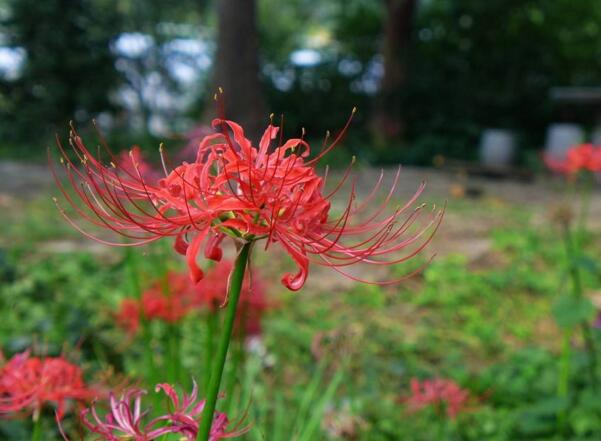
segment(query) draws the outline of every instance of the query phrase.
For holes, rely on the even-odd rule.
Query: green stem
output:
[[[250,242],[243,245],[238,255],[231,278],[231,282],[229,294],[229,302],[226,311],[222,332],[219,341],[216,356],[213,365],[205,406],[201,420],[197,438],[198,441],[208,441],[209,439],[216,403],[233,329],[237,307],[240,296],[244,275],[246,268],[252,243]]]
[[[593,336],[591,330],[591,325],[588,323],[583,323],[581,326],[582,333],[584,340],[587,352],[589,356],[589,362],[588,366],[589,370],[589,374],[593,390],[597,391],[598,387],[597,374],[597,360],[596,347]]]
[[[575,239],[568,225],[565,229],[565,245],[569,268],[569,272],[572,284],[572,294],[577,298],[582,298],[584,294],[580,271],[577,260],[580,254],[579,246],[582,242],[582,225]],[[585,342],[586,350],[589,360],[589,375],[591,384],[596,391],[597,387],[597,367],[596,348],[591,332],[591,325],[588,323],[581,323],[582,334]]]
[[[181,362],[180,339],[178,324],[168,324],[168,345],[169,351],[168,370],[168,374],[171,382],[175,384],[179,384],[181,380]]]
[[[152,336],[149,322],[143,317],[140,318],[141,326],[141,331],[143,342],[144,373],[145,377],[149,384],[153,385],[157,377],[153,354],[152,343]],[[137,300],[141,300],[142,294],[142,290],[139,275],[138,263],[135,254],[131,248],[125,246],[125,258],[130,280],[130,288],[132,291],[134,296]]]
[[[40,441],[42,438],[42,419],[38,411],[34,413],[33,422],[33,427],[31,440],[34,441]]]
[[[158,377],[155,365],[152,336],[151,326],[149,322],[142,317],[141,321],[143,348],[144,367],[146,379],[151,386],[153,386]]]
[[[562,352],[560,362],[560,367],[557,394],[559,398],[565,399],[568,397],[569,389],[570,362],[571,354],[571,348],[570,343],[572,331],[571,329],[565,329],[562,338]],[[564,428],[566,421],[566,411],[564,407],[558,415],[558,421],[560,428]]]
[[[235,384],[243,362],[244,346],[244,340],[238,339],[234,343],[233,354],[225,382],[225,387],[226,393],[224,406],[223,408],[228,412],[230,411],[230,407],[233,399]]]
[[[577,263],[578,252],[574,243],[572,232],[570,227],[566,225],[564,228],[564,241],[569,272],[572,284],[572,292],[577,297],[582,297],[583,291],[580,273]]]
[[[577,245],[580,246],[584,243],[584,237],[586,232],[587,220],[590,209],[591,192],[592,188],[593,180],[593,176],[591,173],[587,173],[583,178],[584,181],[581,189],[579,193],[581,194],[581,200],[579,217],[577,227]]]
[[[204,362],[204,388],[205,394],[208,390],[211,376],[212,366],[211,360],[212,362],[214,351],[214,340],[217,328],[218,315],[218,311],[208,310],[206,318],[206,323],[207,327],[206,332]]]

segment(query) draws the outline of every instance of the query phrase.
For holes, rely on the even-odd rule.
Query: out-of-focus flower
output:
[[[196,160],[198,148],[203,139],[213,133],[213,130],[211,126],[207,124],[200,124],[195,126],[183,135],[186,143],[182,149],[176,154],[175,159],[179,162],[193,162]]]
[[[136,299],[130,298],[126,298],[121,301],[119,309],[115,316],[118,325],[125,329],[131,334],[135,334],[139,328],[141,315],[140,303]]]
[[[127,177],[132,175],[137,176],[139,172],[142,179],[147,182],[156,182],[161,178],[161,174],[147,161],[140,147],[136,145],[128,151],[123,151],[118,155],[115,168],[121,170]]]
[[[252,336],[261,334],[261,321],[265,311],[275,306],[267,298],[264,283],[258,272],[254,271],[244,279],[234,326],[234,334],[238,336]],[[197,286],[198,303],[208,309],[210,313],[216,313],[219,307],[227,303],[227,299],[229,275],[233,267],[233,262],[226,260],[222,260],[209,270]]]
[[[156,282],[143,293],[142,298],[142,309],[145,318],[149,320],[158,319],[170,323],[175,323],[179,321],[195,309],[195,302],[197,289],[186,274],[169,271],[166,277]]]
[[[192,441],[196,439],[200,418],[206,401],[198,399],[198,390],[195,383],[192,391],[189,395],[184,393],[181,398],[170,384],[158,384],[155,392],[163,392],[169,400],[168,409],[165,414],[152,419],[148,418],[149,410],[142,410],[142,399],[147,391],[136,388],[128,388],[118,399],[114,394],[110,394],[108,402],[108,410],[103,416],[95,404],[81,412],[81,420],[85,427],[91,432],[97,435],[96,439],[110,441],[128,440],[143,441],[151,441],[162,437],[168,434],[177,434],[180,440]],[[216,441],[226,438],[232,438],[242,434],[248,429],[240,429],[236,427],[232,430],[228,431],[229,420],[225,414],[216,412],[212,426],[209,441]],[[63,438],[67,438],[63,432]]]
[[[468,403],[470,399],[470,394],[468,390],[462,388],[451,380],[437,378],[429,380],[420,381],[414,377],[410,382],[411,391],[411,395],[404,400],[410,412],[418,411],[429,406],[434,406],[439,412],[446,411],[447,416],[453,419],[459,414],[468,410]]]
[[[544,161],[548,168],[556,172],[568,175],[572,175],[582,171],[597,172],[601,172],[601,146],[595,146],[591,144],[583,144],[570,147],[566,154],[565,159],[558,159],[554,158],[549,155],[544,155]]]
[[[15,355],[0,368],[0,415],[15,416],[33,414],[36,419],[44,406],[53,405],[56,409],[57,418],[62,419],[71,402],[84,402],[93,399],[100,392],[89,387],[84,382],[82,369],[66,360],[63,356],[57,357],[31,357],[28,351]]]
[[[442,218],[443,211],[433,210],[423,224],[416,223],[425,206],[414,206],[425,185],[420,185],[416,193],[406,203],[397,205],[392,213],[384,214],[392,199],[399,177],[398,172],[382,203],[371,213],[365,212],[367,205],[379,192],[383,179],[383,173],[363,202],[356,203],[356,184],[352,183],[346,206],[338,217],[332,217],[330,199],[339,191],[349,176],[350,166],[341,181],[329,193],[325,187],[326,178],[317,175],[316,166],[322,157],[340,142],[350,123],[351,118],[330,144],[326,138],[322,151],[312,157],[309,144],[301,137],[284,142],[280,137],[275,148],[270,146],[278,136],[279,128],[270,123],[256,148],[245,136],[241,126],[225,119],[214,119],[213,126],[221,132],[205,136],[199,144],[195,162],[184,162],[170,171],[165,167],[165,177],[157,183],[145,179],[136,163],[132,161],[135,173],[119,168],[108,150],[109,166],[105,165],[103,158],[90,152],[75,131],[71,130],[70,143],[79,161],[75,165],[59,143],[64,165],[72,187],[87,209],[82,208],[56,179],[62,192],[79,216],[97,226],[112,230],[128,238],[128,243],[111,242],[86,232],[59,207],[68,222],[85,235],[102,243],[119,246],[142,245],[166,237],[175,237],[175,249],[185,256],[193,282],[198,282],[204,275],[197,262],[197,255],[203,251],[206,258],[219,261],[222,255],[221,244],[225,237],[231,237],[237,245],[264,239],[266,249],[272,244],[277,244],[295,261],[297,272],[283,275],[282,282],[289,290],[299,290],[307,279],[310,262],[330,267],[354,280],[362,280],[348,273],[347,267],[359,263],[377,266],[403,263],[417,255],[430,241]],[[399,280],[387,280],[381,284],[395,283]]]
[[[166,276],[155,282],[143,292],[140,300],[132,298],[126,298],[121,301],[120,307],[115,316],[117,323],[131,333],[137,332],[142,318],[146,320],[160,320],[170,323],[177,323],[198,307],[198,288],[194,285],[186,274],[169,271]]]
[[[331,438],[335,439],[356,440],[359,436],[359,432],[367,426],[366,421],[364,420],[352,410],[349,402],[344,402],[342,408],[337,409],[333,408],[327,409],[322,420],[322,427],[328,434]]]

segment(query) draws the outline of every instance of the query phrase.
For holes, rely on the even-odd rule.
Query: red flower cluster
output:
[[[142,317],[147,320],[160,320],[170,323],[176,323],[194,310],[198,305],[198,289],[190,280],[188,275],[169,271],[164,278],[153,283],[142,295],[141,299],[127,298],[123,299],[116,315],[117,323],[133,334],[137,331]]]
[[[416,228],[415,224],[423,207],[411,208],[423,189],[423,184],[409,201],[395,209],[392,214],[383,214],[391,200],[398,181],[398,172],[390,190],[379,207],[353,222],[377,193],[383,180],[382,174],[364,202],[357,204],[354,182],[347,203],[338,219],[330,217],[331,198],[343,185],[349,175],[349,170],[329,194],[325,189],[325,179],[317,175],[315,167],[319,160],[341,140],[351,120],[329,145],[325,142],[322,151],[310,159],[311,151],[309,144],[301,137],[284,142],[280,136],[276,147],[270,148],[279,131],[278,127],[269,125],[256,148],[244,135],[243,128],[231,121],[216,118],[212,124],[222,132],[205,136],[199,144],[195,162],[185,162],[168,172],[162,149],[165,177],[157,182],[145,178],[137,159],[131,154],[131,167],[121,166],[107,147],[109,166],[105,165],[99,155],[93,155],[73,129],[69,141],[83,169],[71,161],[70,157],[59,143],[63,162],[72,187],[87,209],[80,207],[71,194],[57,182],[66,199],[80,216],[94,225],[114,231],[128,238],[129,242],[124,244],[107,241],[82,229],[61,208],[61,213],[80,232],[102,243],[119,246],[141,245],[166,237],[175,237],[175,249],[185,256],[193,281],[197,282],[205,276],[197,263],[197,255],[203,251],[206,258],[219,261],[222,255],[221,244],[225,237],[231,237],[237,244],[264,240],[266,249],[272,244],[279,244],[298,266],[297,273],[284,275],[281,280],[288,289],[297,290],[303,286],[308,275],[310,262],[327,266],[354,279],[344,269],[356,263],[379,265],[405,262],[420,252],[430,241],[442,218],[442,212],[432,212],[425,223]]]
[[[181,398],[170,384],[158,384],[155,392],[163,392],[169,400],[169,413],[146,422],[149,410],[142,410],[142,397],[147,393],[143,389],[129,388],[120,398],[110,395],[108,412],[102,418],[95,405],[83,410],[80,415],[83,425],[92,433],[97,435],[97,440],[116,441],[122,440],[143,441],[149,441],[160,439],[169,434],[177,434],[179,439],[189,441],[196,440],[200,418],[206,401],[198,399],[198,390],[195,383],[192,391],[189,395],[184,393]],[[229,423],[227,415],[216,412],[213,421],[209,441],[216,441],[226,438],[233,438],[244,433],[248,430],[235,428],[231,431],[227,431]],[[68,441],[66,435],[62,433],[64,439]]]
[[[601,146],[595,146],[591,144],[583,144],[571,147],[567,152],[566,158],[562,160],[555,159],[548,155],[543,156],[545,163],[550,170],[564,174],[572,175],[581,171],[597,172],[601,172]]]
[[[176,323],[191,312],[206,308],[212,313],[216,313],[217,309],[227,302],[228,279],[234,264],[226,259],[215,265],[198,284],[193,284],[187,274],[168,272],[165,278],[152,284],[142,295],[142,299],[124,298],[116,315],[116,322],[131,333],[137,332],[141,318],[148,320],[160,320],[170,323]],[[262,315],[271,305],[266,298],[264,286],[261,279],[253,273],[251,277],[247,277],[244,282],[239,304],[235,326],[235,330],[245,329],[245,335],[255,335],[260,333]]]
[[[451,380],[437,378],[430,380],[424,380],[421,382],[417,379],[413,378],[411,381],[411,396],[405,399],[408,409],[412,412],[418,411],[429,406],[436,406],[437,410],[441,411],[445,409],[447,416],[453,419],[460,413],[465,412],[470,398],[469,391],[463,389]]]
[[[0,414],[6,414],[14,416],[22,414],[33,414],[37,416],[45,405],[52,405],[56,407],[57,418],[61,419],[64,415],[69,401],[87,401],[94,398],[99,392],[85,385],[81,368],[69,362],[63,357],[47,357],[43,358],[31,357],[28,351],[14,356],[0,368]]]

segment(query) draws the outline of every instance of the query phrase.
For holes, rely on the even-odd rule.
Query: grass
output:
[[[489,249],[475,261],[459,251],[434,260],[422,274],[399,286],[385,287],[326,283],[327,273],[316,270],[305,291],[292,294],[275,282],[268,285],[278,307],[265,318],[260,346],[247,353],[245,368],[239,375],[230,414],[235,419],[249,409],[246,421],[254,424],[244,439],[276,441],[283,440],[472,440],[559,439],[554,415],[564,403],[554,401],[560,333],[553,320],[551,307],[567,280],[562,265],[563,249],[552,226],[542,224],[529,208],[500,204],[493,200],[461,200],[450,203],[448,217],[459,223],[474,222],[475,215],[488,226]],[[2,253],[0,257],[0,346],[8,355],[34,345],[50,353],[59,353],[65,344],[75,352],[91,376],[125,374],[135,377],[144,372],[141,344],[128,338],[114,323],[112,311],[129,291],[122,253],[95,247],[65,226],[50,198],[26,201],[16,200],[10,209],[0,210]],[[409,416],[402,405],[410,378],[451,377],[477,397],[471,411],[451,421],[430,410]],[[601,410],[580,376],[586,362],[582,352],[574,352],[574,394],[569,412],[569,439],[597,439]],[[186,372],[197,373],[202,356],[199,317],[192,316],[182,326],[183,365]],[[290,263],[259,253],[252,264],[270,280],[277,281]],[[165,258],[163,246],[139,250],[142,281],[152,277],[157,259]],[[27,433],[27,422],[0,422],[0,434]],[[584,274],[587,291],[599,289],[601,280],[598,268],[591,268]],[[594,234],[587,240],[589,257],[599,259],[599,234]],[[165,361],[158,337],[165,331],[158,325],[154,330],[157,363]],[[52,439],[52,420],[47,415],[47,439]],[[180,268],[183,262],[174,257],[168,264]],[[63,244],[63,252],[56,252],[57,244]],[[334,286],[331,291],[323,291],[322,286]]]

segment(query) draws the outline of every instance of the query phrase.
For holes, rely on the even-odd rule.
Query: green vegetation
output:
[[[472,261],[458,253],[436,258],[422,274],[397,287],[381,287],[358,284],[345,291],[325,292],[309,286],[303,292],[291,294],[276,284],[270,284],[270,296],[278,305],[264,318],[261,343],[246,352],[244,368],[228,375],[236,377],[231,399],[217,405],[228,407],[232,419],[244,417],[251,428],[244,440],[292,440],[341,439],[378,440],[553,440],[557,439],[598,440],[601,423],[601,407],[587,377],[588,361],[581,339],[575,337],[571,354],[570,393],[565,399],[556,398],[561,330],[554,324],[553,307],[570,280],[561,265],[565,251],[553,227],[540,227],[526,210],[479,201],[494,216],[503,216],[503,225],[490,233],[492,245],[486,254]],[[89,378],[141,377],[146,369],[143,342],[131,338],[115,324],[114,313],[121,298],[132,294],[124,255],[118,250],[94,247],[67,230],[46,199],[22,203],[19,214],[4,215],[4,245],[1,262],[0,311],[0,345],[8,355],[32,346],[54,355],[66,348],[86,369]],[[402,401],[410,394],[409,381],[413,378],[451,378],[474,396],[470,409],[452,420],[429,409],[410,415]],[[186,372],[201,372],[198,361],[204,359],[198,337],[204,330],[200,316],[187,316],[181,329],[182,364]],[[601,273],[590,259],[600,259],[597,234],[589,236],[586,251],[589,258],[582,271],[585,293],[601,288]],[[162,246],[137,252],[141,280],[147,280],[166,253]],[[161,350],[167,328],[159,324],[152,329],[155,362],[161,366],[169,355]],[[29,433],[27,423],[14,421],[0,425],[4,437]],[[464,200],[448,210],[462,222],[468,220],[474,204]],[[259,259],[254,265],[269,276],[280,273],[279,262],[266,267]],[[48,440],[52,438],[52,415],[44,420]],[[566,425],[558,432],[557,414],[566,413]],[[70,430],[74,421],[68,417],[64,426]],[[168,264],[174,268],[183,264],[177,259]],[[601,334],[595,329],[595,339],[601,345]]]

